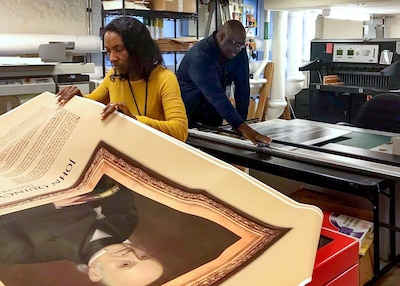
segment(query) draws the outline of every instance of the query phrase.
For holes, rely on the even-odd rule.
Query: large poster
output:
[[[282,285],[302,285],[310,281],[319,238],[322,216],[319,208],[298,203],[233,167],[185,144],[121,114],[116,114],[105,120],[100,120],[101,104],[77,97],[63,107],[59,107],[53,94],[45,93],[0,117],[0,181],[0,280],[7,286],[27,285],[34,281],[38,285]],[[287,269],[292,269],[291,275],[287,275]]]

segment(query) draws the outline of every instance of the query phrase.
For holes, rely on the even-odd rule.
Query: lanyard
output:
[[[141,113],[138,106],[133,90],[129,79],[128,78],[128,82],[131,93],[134,100],[135,105],[138,112],[138,115],[141,116]],[[146,116],[147,112],[147,107],[148,91],[148,81],[146,81],[146,86],[145,97],[144,112],[144,116]]]

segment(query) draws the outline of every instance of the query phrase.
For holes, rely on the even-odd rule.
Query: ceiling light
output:
[[[349,4],[349,6],[354,7],[365,7],[369,5],[366,3],[352,3],[354,4]]]
[[[369,13],[354,11],[348,11],[340,9],[323,9],[323,16],[328,18],[339,19],[347,20],[364,21],[369,21],[370,19],[370,15]]]

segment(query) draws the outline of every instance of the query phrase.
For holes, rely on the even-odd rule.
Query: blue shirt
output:
[[[246,120],[247,116],[250,96],[249,77],[249,64],[246,49],[242,49],[234,58],[230,59],[222,56],[215,39],[216,31],[213,34],[194,45],[185,55],[177,71],[177,76],[180,86],[182,98],[185,106],[190,126],[198,122],[206,125],[217,126],[222,124],[222,119],[224,119],[235,129]],[[236,89],[234,94],[236,109],[231,103],[225,92],[226,86],[231,84],[233,81]]]

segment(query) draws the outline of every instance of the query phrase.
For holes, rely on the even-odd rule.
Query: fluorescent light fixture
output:
[[[371,15],[368,13],[356,11],[352,10],[332,9],[323,9],[323,16],[329,18],[346,20],[363,21],[369,21]]]

